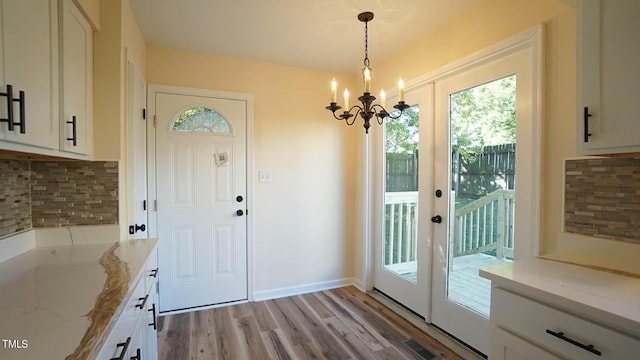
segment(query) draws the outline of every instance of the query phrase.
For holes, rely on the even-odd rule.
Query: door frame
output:
[[[534,84],[532,112],[534,141],[537,145],[538,151],[532,155],[532,168],[539,172],[541,168],[542,120],[543,35],[543,25],[537,25],[442,67],[404,83],[406,90],[429,85],[454,74],[465,71],[480,64],[490,62],[498,57],[527,48],[531,48],[534,59],[534,67],[532,77]],[[364,239],[362,248],[363,254],[363,283],[366,291],[372,291],[374,286],[374,249],[376,238],[372,235],[376,233],[375,222],[369,220],[371,215],[381,212],[371,207],[376,204],[375,183],[376,170],[372,160],[377,156],[372,152],[378,149],[369,142],[376,141],[366,138],[363,145],[364,157],[363,170],[365,174],[364,207],[364,214],[363,229]],[[540,231],[540,202],[536,202],[531,209],[531,223],[536,225],[532,227],[531,237],[539,239]],[[532,241],[527,248],[521,248],[522,255],[515,254],[519,258],[538,255],[539,251],[539,242]],[[541,185],[533,187],[528,195],[532,198],[539,199],[541,194]],[[430,306],[425,317],[425,321],[430,323],[432,306]],[[388,92],[388,97],[393,97],[397,95],[397,90]],[[434,109],[430,110],[428,116],[435,116]],[[432,291],[431,280],[429,286],[429,297]],[[433,241],[429,250],[433,254]]]
[[[147,186],[149,207],[148,216],[148,234],[150,238],[158,237],[156,182],[156,143],[155,138],[156,122],[155,118],[156,112],[156,94],[168,92],[181,95],[211,97],[234,100],[245,101],[247,105],[246,114],[246,188],[247,227],[246,231],[247,241],[247,301],[254,301],[254,223],[253,218],[256,216],[253,205],[254,184],[253,180],[253,142],[254,102],[253,95],[234,92],[154,84],[147,83],[147,147],[148,181]],[[221,304],[201,308],[211,308],[229,305]]]

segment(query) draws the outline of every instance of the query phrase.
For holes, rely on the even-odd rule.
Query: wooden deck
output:
[[[450,278],[449,290],[448,295],[449,299],[482,315],[489,317],[490,309],[490,294],[491,282],[479,276],[479,269],[481,268],[508,262],[508,260],[499,260],[494,257],[480,253],[455,257],[449,274]],[[401,273],[403,277],[415,282],[417,277],[417,272],[407,272]]]
[[[449,276],[450,280],[448,296],[450,300],[469,308],[489,318],[490,308],[490,296],[491,282],[479,276],[479,269],[485,267],[504,263],[510,261],[496,259],[495,257],[483,254],[473,254],[453,258],[453,264]]]

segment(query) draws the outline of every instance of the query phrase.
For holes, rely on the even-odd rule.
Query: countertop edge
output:
[[[640,279],[630,277],[573,264],[558,262],[551,262],[547,259],[533,258],[484,268],[479,271],[480,276],[492,281],[492,287],[499,287],[513,292],[517,292],[534,300],[546,303],[560,309],[577,315],[584,318],[597,321],[613,329],[621,330],[630,335],[640,339],[640,306],[634,294],[640,295]],[[570,288],[561,280],[549,277],[549,270],[558,270],[575,281],[580,280],[587,284],[594,276],[600,281],[610,281],[620,288],[625,287],[630,293],[620,291],[621,294],[613,299],[615,294],[604,294],[601,299],[597,299],[591,294],[586,292],[582,293],[577,289]],[[540,286],[543,280],[549,280],[548,284]],[[605,302],[606,298],[606,308],[598,305]],[[594,292],[600,290],[594,285]]]

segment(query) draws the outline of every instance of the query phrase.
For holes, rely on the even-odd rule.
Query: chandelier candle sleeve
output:
[[[366,93],[370,93],[371,72],[368,67],[365,67],[363,72],[364,78],[364,92]]]
[[[380,105],[384,108],[386,105],[386,95],[383,89],[382,91],[381,89],[380,94]]]
[[[404,83],[402,79],[401,78],[398,82],[399,100],[399,102],[403,102],[404,100],[405,94]]]

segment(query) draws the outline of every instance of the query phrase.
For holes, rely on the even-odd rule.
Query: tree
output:
[[[468,158],[481,152],[484,146],[515,143],[516,115],[516,81],[515,74],[501,79],[457,92],[450,97],[450,107],[452,146],[454,151],[459,151],[461,156]]]
[[[399,117],[395,118],[389,117],[385,118],[385,128],[386,132],[385,139],[385,149],[386,153],[404,153],[411,154],[416,152],[419,144],[419,107],[414,105],[404,111]],[[399,112],[395,111],[390,114],[393,116],[398,116]]]

